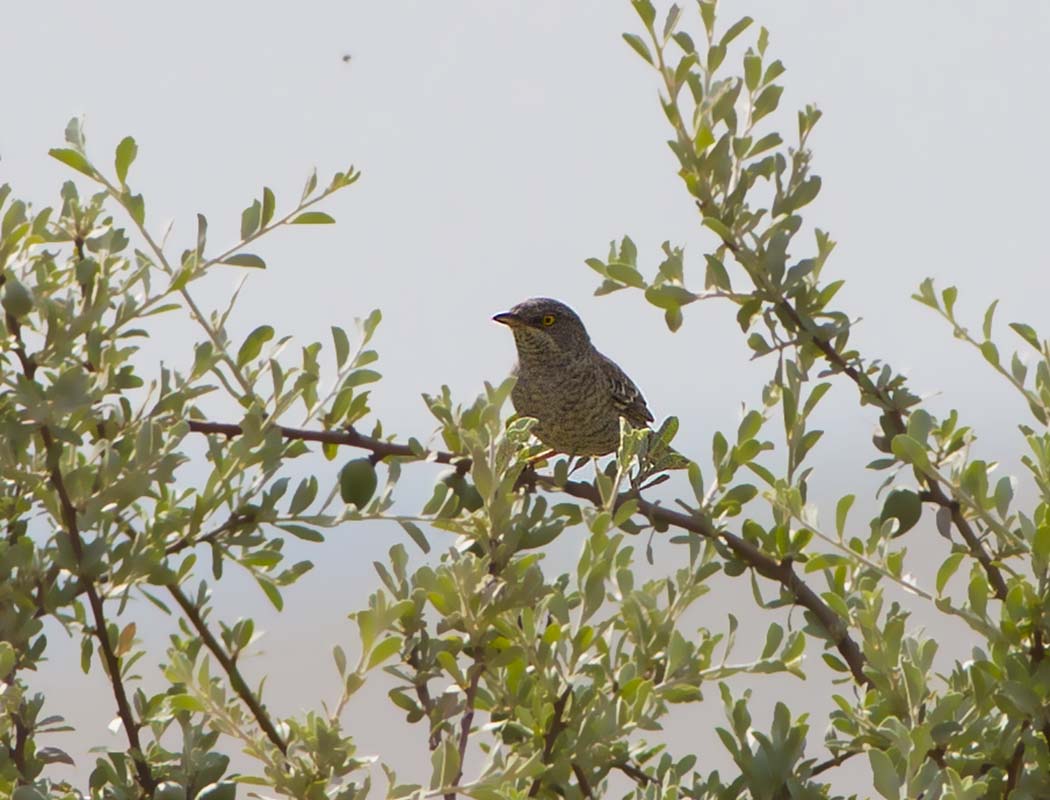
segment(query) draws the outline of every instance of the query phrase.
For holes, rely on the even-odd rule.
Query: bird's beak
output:
[[[495,315],[491,318],[496,322],[513,327],[521,326],[525,324],[523,319],[517,314],[510,312],[504,312]]]

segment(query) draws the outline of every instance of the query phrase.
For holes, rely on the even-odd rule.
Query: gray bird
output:
[[[555,451],[569,455],[600,456],[617,450],[620,439],[620,416],[637,428],[646,427],[653,418],[640,391],[619,366],[595,349],[579,316],[565,304],[551,298],[532,298],[519,303],[507,312],[495,315],[493,319],[512,328],[518,354],[517,379],[511,398],[517,413],[537,419],[533,431],[543,444]]]

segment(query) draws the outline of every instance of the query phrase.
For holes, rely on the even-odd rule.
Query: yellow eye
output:
[[[555,323],[555,316],[551,314],[545,314],[542,319],[542,323],[545,327],[549,327]]]

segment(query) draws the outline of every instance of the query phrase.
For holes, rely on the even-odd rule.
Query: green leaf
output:
[[[1009,327],[1027,343],[1037,350],[1041,350],[1041,347],[1038,335],[1034,329],[1025,323],[1014,322],[1009,324]]]
[[[341,368],[346,361],[349,355],[349,342],[346,332],[340,327],[332,325],[331,330],[336,356],[337,367]]]
[[[965,555],[962,551],[951,554],[947,557],[938,570],[936,578],[936,590],[938,595],[942,594],[947,583],[958,569]]]
[[[331,224],[335,223],[335,219],[327,213],[316,211],[308,211],[300,214],[291,220],[289,224]]]
[[[988,307],[984,316],[982,328],[983,335],[985,339],[990,339],[992,334],[994,316],[999,300],[995,299]]]
[[[279,590],[275,584],[270,580],[260,576],[256,576],[256,581],[268,599],[277,611],[283,610],[283,599]]]
[[[644,288],[647,284],[637,269],[626,264],[618,263],[614,263],[607,264],[607,272],[610,277],[627,285],[638,288]]]
[[[1050,561],[1050,525],[1042,525],[1036,531],[1033,538],[1032,548],[1035,556],[1044,562]]]
[[[136,157],[138,150],[136,142],[131,136],[127,136],[117,145],[115,155],[115,168],[118,179],[122,187],[126,182],[126,177],[129,169]]]
[[[352,372],[348,375],[343,385],[347,387],[354,387],[375,382],[381,379],[381,374],[373,370],[365,369],[359,369]]]
[[[719,219],[712,217],[703,217],[702,224],[714,232],[725,242],[729,244],[733,243],[733,235],[729,228]]]
[[[905,434],[899,434],[893,438],[891,445],[892,452],[899,459],[914,466],[923,471],[929,467],[928,456],[924,447],[916,440]]]
[[[224,258],[221,263],[228,265],[241,267],[265,269],[266,267],[265,261],[260,257],[254,254],[246,253],[239,253]]]
[[[261,223],[262,227],[266,227],[272,219],[275,211],[275,195],[269,187],[264,187],[263,192],[263,196],[261,218]]]
[[[318,490],[318,481],[315,476],[311,475],[300,481],[289,507],[288,513],[293,516],[301,513],[315,500]]]
[[[709,289],[713,287],[722,291],[731,291],[732,289],[728,273],[722,261],[710,254],[705,255],[706,264],[705,288]]]
[[[760,56],[750,52],[744,56],[744,62],[745,83],[749,91],[753,92],[756,90],[761,80],[761,71],[762,61]]]
[[[278,527],[283,530],[302,540],[318,543],[324,542],[324,537],[318,530],[301,525],[289,523],[281,523]]]
[[[675,308],[670,308],[665,311],[665,322],[668,328],[672,332],[676,332],[681,326],[683,322],[683,315],[679,307],[673,307]]]
[[[441,745],[433,753],[431,757],[432,770],[431,789],[440,789],[452,786],[459,771],[460,760],[457,747],[450,738],[442,739]]]
[[[133,220],[140,226],[144,224],[145,218],[145,208],[143,194],[131,194],[125,191],[122,195],[122,201],[127,209]]]
[[[646,299],[654,306],[665,309],[677,308],[695,301],[698,297],[688,290],[678,286],[664,284],[660,286],[651,286],[646,289],[645,294]]]
[[[430,545],[423,532],[415,523],[405,520],[399,520],[399,524],[409,536],[424,553],[428,553],[430,549]]]
[[[753,19],[749,16],[745,16],[732,25],[722,36],[719,43],[724,47],[728,45],[753,23]]]
[[[377,644],[370,654],[367,664],[367,669],[372,669],[385,661],[400,650],[403,640],[401,636],[391,635],[386,638]]]
[[[237,355],[237,362],[238,366],[243,366],[258,357],[264,343],[271,340],[274,335],[274,330],[272,326],[268,325],[261,325],[250,333],[240,348]]]
[[[763,90],[755,101],[753,109],[753,121],[756,122],[763,117],[776,110],[778,105],[783,91],[783,87],[776,85],[770,85]]]
[[[873,777],[874,788],[884,797],[890,800],[899,800],[901,787],[900,780],[889,756],[880,750],[873,749],[868,751]]]
[[[242,212],[240,234],[242,240],[246,240],[257,232],[260,226],[261,212],[261,203],[256,199]]]
[[[836,528],[837,534],[840,539],[843,537],[848,514],[855,500],[855,495],[849,494],[842,497],[838,502],[836,508]]]
[[[223,781],[209,784],[202,788],[196,796],[195,800],[235,800],[236,796],[236,783],[232,781]]]
[[[84,156],[75,150],[64,148],[53,148],[48,151],[50,156],[72,168],[92,178],[96,177],[95,170]]]
[[[894,489],[887,497],[879,518],[883,521],[893,518],[898,520],[898,528],[895,535],[899,536],[912,528],[918,521],[921,515],[922,505],[920,498],[914,491],[907,489]]]
[[[624,33],[623,38],[634,51],[646,61],[650,66],[654,63],[649,49],[641,37],[635,34],[628,33]]]

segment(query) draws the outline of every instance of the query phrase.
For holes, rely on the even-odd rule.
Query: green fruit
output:
[[[164,781],[156,787],[155,791],[153,796],[154,800],[186,800],[186,793],[184,788],[177,783],[170,781]]]
[[[346,504],[354,505],[359,509],[364,508],[375,493],[378,483],[378,477],[374,466],[368,458],[362,458],[348,461],[340,471],[339,480],[341,498]]]
[[[33,309],[33,299],[29,290],[20,282],[10,275],[4,283],[4,294],[1,302],[5,311],[17,320],[27,314]]]
[[[447,485],[458,498],[460,503],[460,507],[472,512],[477,510],[483,506],[484,502],[482,497],[475,486],[456,470],[448,470],[440,475],[440,480]]]

